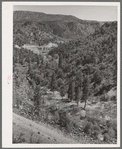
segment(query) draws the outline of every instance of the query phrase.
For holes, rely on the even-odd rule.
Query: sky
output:
[[[72,15],[81,19],[85,20],[89,20],[104,21],[116,21],[117,19],[117,6],[89,6],[73,5],[61,5],[63,6],[59,5],[55,5],[49,6],[45,5],[41,6],[43,5],[14,5],[13,8],[14,11],[18,10],[27,11],[42,12],[48,14],[59,14],[68,15]]]

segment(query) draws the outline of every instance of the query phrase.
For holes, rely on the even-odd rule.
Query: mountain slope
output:
[[[70,68],[72,65],[76,72],[77,72],[80,67],[81,71],[82,72],[88,76],[89,80],[89,87],[91,87],[91,94],[93,94],[96,96],[102,95],[102,94],[106,93],[117,85],[117,22],[108,22],[110,23],[106,23],[103,25],[97,30],[92,34],[88,36],[83,40],[84,39],[78,39],[77,41],[71,42],[69,42],[66,46],[65,44],[58,48],[50,51],[49,54],[53,55],[53,54],[61,52],[63,56],[64,66],[64,70],[68,73],[71,71]]]
[[[42,120],[49,122],[52,120],[51,116],[47,117],[49,108],[54,114],[55,120],[54,118],[55,123],[63,127],[69,132],[74,132],[74,127],[79,128],[80,127],[79,122],[81,121],[82,117],[74,115],[73,111],[76,109],[71,105],[72,101],[79,104],[78,101],[86,103],[84,107],[86,111],[86,115],[85,119],[86,124],[84,125],[83,132],[86,132],[85,128],[90,121],[91,123],[94,129],[98,128],[100,132],[105,139],[107,132],[108,138],[110,135],[110,139],[107,140],[102,140],[107,142],[111,141],[111,137],[117,139],[117,73],[117,22],[110,22],[104,24],[92,34],[83,39],[83,38],[76,39],[63,44],[60,44],[56,47],[50,50],[45,59],[42,55],[38,55],[32,51],[22,48],[14,48],[13,52],[14,83],[13,81],[14,93],[14,101],[18,104],[14,108],[21,106],[22,102],[25,103],[24,99],[26,100],[34,102],[34,106],[30,110],[21,110],[21,114],[25,111],[25,116],[35,120],[41,117]],[[38,22],[29,23],[24,25],[25,27],[21,28],[21,24],[14,24],[20,26],[20,30],[18,27],[17,36],[14,32],[14,36],[19,37],[24,40],[25,43],[27,38],[28,40],[32,39],[36,41],[35,42],[39,41],[39,44],[48,35],[52,35],[52,40],[59,38],[59,36],[55,36],[47,24],[43,27],[39,26]],[[60,106],[58,106],[57,97],[56,100],[51,96],[44,98],[44,95],[46,95],[46,89],[51,90],[54,94],[54,91],[58,91],[62,97],[61,101],[66,107],[61,111]],[[93,103],[95,106],[94,113],[88,109],[88,106],[92,107]],[[99,122],[105,122],[104,124],[102,123],[102,128],[94,127],[93,125],[98,126]],[[90,132],[90,136],[94,137],[95,133],[97,139],[99,135],[94,132]],[[64,101],[63,96],[67,95],[68,100]],[[50,100],[52,104],[46,104],[43,107],[42,103],[49,103]],[[71,107],[68,107],[66,104],[68,101]],[[69,25],[70,30],[72,30],[72,24]],[[41,31],[40,27],[44,30],[46,31]],[[114,135],[111,136],[111,130]],[[57,25],[56,21],[52,21],[53,22]],[[52,27],[56,28],[51,23]],[[49,25],[51,21],[48,21]],[[51,43],[51,39],[48,38]],[[76,111],[77,114],[78,105]],[[78,134],[80,132],[78,128]],[[65,25],[63,23],[61,26]],[[43,38],[41,33],[43,33]],[[100,106],[102,108],[100,111]],[[50,108],[47,106],[50,105]]]
[[[78,142],[74,140],[63,135],[63,133],[59,132],[57,132],[57,130],[53,128],[49,128],[49,126],[46,126],[42,123],[38,124],[33,121],[30,120],[18,115],[14,113],[13,114],[13,122],[14,126],[13,129],[14,137],[17,136],[18,136],[18,134],[24,133],[23,138],[24,138],[26,143],[29,143],[30,139],[29,141],[29,135],[31,138],[31,134],[33,134],[32,138],[34,139],[32,140],[38,140],[39,138],[40,143],[45,144],[70,144],[75,143],[73,144],[78,144]]]
[[[23,11],[16,11],[13,13],[14,29],[14,35],[16,35],[20,40],[19,36],[24,37],[24,42],[30,42],[30,39],[28,40],[27,38],[31,38],[32,43],[36,43],[35,42],[38,44],[42,42],[48,41],[50,40],[55,41],[59,40],[59,41],[63,40],[65,41],[73,39],[76,39],[80,37],[84,37],[83,38],[91,34],[92,33],[101,26],[101,23],[96,21],[90,21],[82,20],[70,15],[56,15],[41,13],[37,12]],[[41,36],[42,34],[43,36],[43,37]]]

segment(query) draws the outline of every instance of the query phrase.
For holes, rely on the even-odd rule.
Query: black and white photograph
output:
[[[11,119],[10,132],[6,139],[11,136],[11,146],[15,147],[43,147],[42,144],[46,147],[73,147],[90,147],[91,145],[95,147],[118,147],[120,144],[120,73],[120,10],[120,3],[106,2],[102,3],[96,2],[63,2],[14,2],[10,3],[8,2],[11,14],[11,18],[7,12],[7,4],[3,3],[3,15],[5,14],[10,24],[6,23],[6,27],[10,25],[10,35],[7,29],[3,29],[4,38],[4,42],[2,50],[8,51],[7,57],[3,58],[4,70],[6,84],[4,87],[5,96],[3,96],[4,101],[3,102],[3,115],[3,130],[3,142],[4,146],[8,146],[6,140],[4,140],[8,129],[5,124],[9,118]],[[8,111],[11,116],[10,117],[6,114]],[[7,42],[9,38],[11,42]],[[3,56],[5,56],[5,52],[3,52]],[[5,23],[3,20],[3,26]]]

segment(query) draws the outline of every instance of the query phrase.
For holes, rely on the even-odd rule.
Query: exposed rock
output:
[[[107,120],[111,120],[112,119],[108,116],[106,114],[104,119],[107,121]]]
[[[85,118],[86,116],[86,111],[81,109],[79,112],[80,116],[80,118]]]
[[[102,141],[104,140],[104,136],[102,134],[98,134],[98,138],[101,142]]]

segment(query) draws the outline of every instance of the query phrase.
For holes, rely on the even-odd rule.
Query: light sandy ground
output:
[[[56,131],[58,130],[52,127],[42,123],[38,124],[32,121],[25,118],[14,113],[13,114],[13,129],[14,137],[16,137],[16,138],[22,133],[24,134],[22,138],[26,139],[25,140],[25,142],[29,143],[30,141],[30,137],[33,132],[32,138],[34,143],[34,139],[36,142],[39,138],[39,142],[43,144],[51,144],[49,143],[54,144],[75,144],[80,143],[75,140],[74,140],[67,136],[63,136],[65,135],[60,131]]]

